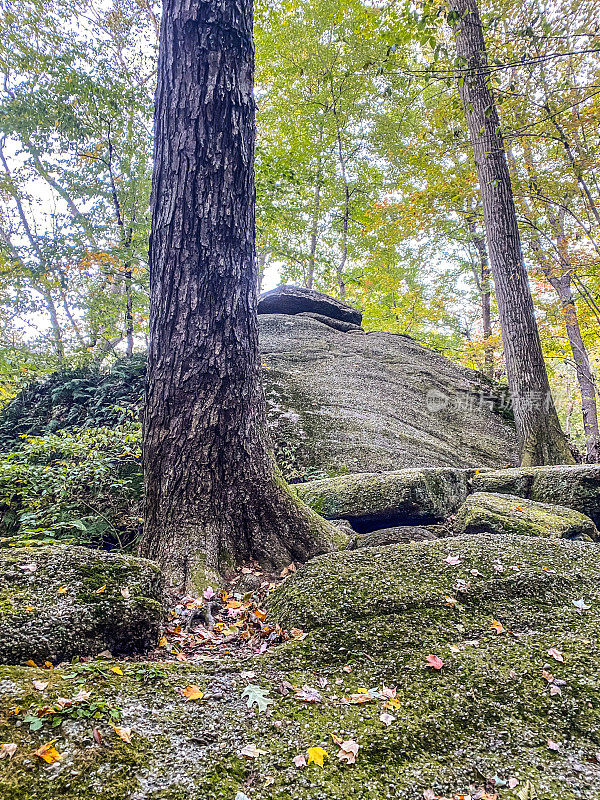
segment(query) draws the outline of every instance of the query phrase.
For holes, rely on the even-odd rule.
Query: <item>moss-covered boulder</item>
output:
[[[593,521],[587,516],[567,507],[531,501],[514,495],[477,492],[468,497],[458,511],[453,521],[453,529],[459,534],[488,533],[525,535],[593,541],[599,539],[599,533]]]
[[[483,471],[473,477],[473,491],[506,493],[530,499],[539,502],[554,503],[574,509],[591,517],[596,524],[600,524],[600,465],[572,465],[568,466],[552,466],[523,469],[510,469]]]
[[[470,470],[447,468],[420,468],[378,473],[360,473],[307,482],[296,487],[302,500],[319,513],[328,518],[349,520],[357,532],[368,532],[379,528],[424,523],[432,523],[446,518],[455,512],[467,497]]]
[[[17,664],[28,660],[56,662],[78,656],[90,656],[106,650],[116,653],[129,653],[146,650],[156,643],[162,615],[163,577],[158,567],[148,560],[79,547],[48,546],[36,548],[0,549],[0,663]]]
[[[393,544],[408,543],[412,541],[425,541],[437,539],[436,526],[431,526],[427,527],[406,525],[408,526],[397,526],[375,530],[365,534],[355,534],[351,537],[346,549],[354,549],[368,547],[378,547]]]
[[[600,645],[597,634],[600,618],[599,552],[596,545],[573,541],[481,535],[325,555],[305,565],[274,593],[271,615],[288,625],[303,626],[305,635],[243,663],[202,655],[200,663],[89,662],[52,670],[0,666],[0,742],[17,745],[13,756],[0,759],[1,800],[205,800],[345,800],[422,800],[424,796],[487,796],[505,800],[589,800],[600,797]],[[81,698],[81,689],[92,694],[76,703],[85,714],[97,703],[94,719],[60,710],[58,698]],[[355,765],[339,759],[337,740],[354,740],[359,747]],[[327,751],[323,765],[296,766],[313,746]],[[48,765],[34,752],[51,741],[60,759]],[[204,697],[188,701],[181,690],[198,685]],[[29,719],[40,713],[43,726],[32,731]],[[293,690],[307,685],[310,702]],[[34,686],[33,679],[47,685],[42,691]]]

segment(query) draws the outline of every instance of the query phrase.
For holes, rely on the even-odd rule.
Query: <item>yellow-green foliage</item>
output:
[[[36,437],[24,437],[20,448],[0,456],[0,522],[3,546],[52,541],[57,539],[102,545],[126,546],[135,539],[141,528],[141,512],[142,481],[140,460],[141,446],[141,431],[138,423],[126,422],[114,428],[87,428]]]

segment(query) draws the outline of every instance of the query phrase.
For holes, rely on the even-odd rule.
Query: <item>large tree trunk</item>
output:
[[[329,548],[334,528],[303,505],[280,477],[269,450],[258,352],[257,273],[254,251],[254,134],[252,0],[166,0],[163,5],[155,112],[155,150],[150,251],[150,337],[147,398],[144,419],[144,459],[146,490],[146,519],[141,551],[163,565],[173,586],[201,588],[210,577],[252,557],[268,567],[279,567],[295,559],[303,560]]]
[[[482,27],[476,0],[450,0],[451,20],[455,31],[457,55],[463,58],[466,68],[459,82],[460,93],[474,154],[481,194],[490,262],[495,285],[508,379],[517,429],[521,444],[522,466],[545,464],[572,463],[573,457],[561,428],[551,394],[535,318],[533,302],[523,258],[503,138],[491,87]]]

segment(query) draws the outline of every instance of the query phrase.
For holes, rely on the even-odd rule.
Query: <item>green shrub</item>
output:
[[[130,548],[141,532],[143,483],[141,464],[141,431],[139,423],[130,420],[113,427],[84,428],[36,437],[23,437],[20,447],[0,455],[0,545],[7,546],[52,542],[58,540],[106,548]]]

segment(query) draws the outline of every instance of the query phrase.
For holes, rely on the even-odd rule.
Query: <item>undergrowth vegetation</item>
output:
[[[61,541],[107,548],[132,546],[141,531],[142,517],[141,428],[139,422],[129,419],[114,427],[82,428],[34,437],[22,437],[20,446],[0,456],[0,545],[10,546]]]

